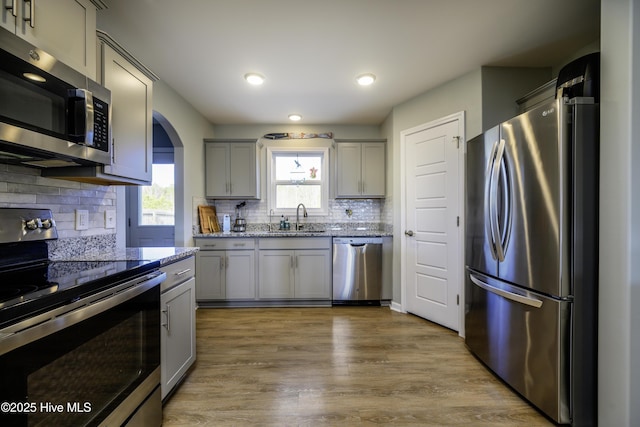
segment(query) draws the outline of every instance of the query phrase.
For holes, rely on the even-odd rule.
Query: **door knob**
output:
[[[410,237],[414,235],[414,232],[411,230],[407,230],[406,232],[405,230],[405,235],[410,236]]]

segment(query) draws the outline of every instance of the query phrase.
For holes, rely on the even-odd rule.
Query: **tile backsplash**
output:
[[[304,223],[313,224],[364,224],[380,224],[380,227],[388,227],[391,223],[391,218],[387,218],[388,213],[385,207],[386,199],[329,199],[329,214],[325,216],[310,216],[304,219]],[[235,217],[235,206],[243,200],[208,200],[204,198],[193,198],[193,230],[194,234],[200,233],[198,210],[198,205],[208,205],[215,206],[220,225],[224,214],[230,214],[232,225]],[[259,224],[268,224],[269,218],[266,200],[247,200],[244,209],[244,213],[248,226]],[[271,219],[275,225],[279,222],[279,217],[275,216]],[[351,215],[347,214],[347,210],[351,210]]]
[[[62,250],[67,251],[73,250],[86,251],[91,248],[102,250],[107,246],[115,245],[115,230],[105,228],[105,210],[116,210],[116,193],[114,187],[82,183],[42,177],[39,169],[12,165],[0,164],[0,207],[39,208],[51,209],[57,226],[59,241],[50,245]],[[89,210],[89,228],[85,230],[75,230],[75,209]]]

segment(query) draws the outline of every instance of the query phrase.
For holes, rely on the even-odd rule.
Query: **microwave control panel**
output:
[[[95,97],[93,98],[94,108],[94,124],[93,147],[102,151],[109,152],[109,113],[108,115],[109,105],[105,102]]]

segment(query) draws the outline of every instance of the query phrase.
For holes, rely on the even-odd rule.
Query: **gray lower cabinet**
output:
[[[267,305],[279,300],[331,301],[331,237],[280,237],[240,238],[230,237],[228,238],[195,238],[195,245],[201,248],[196,257],[198,273],[196,288],[196,300],[206,305],[209,301],[212,305],[221,304],[248,304],[259,306],[264,301]]]
[[[163,400],[183,377],[196,358],[195,313],[196,306],[195,301],[195,265],[194,256],[183,260],[163,266],[161,270],[167,273],[167,279],[161,286],[161,393]]]
[[[196,288],[196,297],[197,301],[218,300],[234,300],[255,299],[256,282],[255,277],[255,244],[254,239],[233,238],[218,238],[214,239],[195,239],[195,245],[201,248],[197,255],[196,262],[199,273]]]
[[[331,254],[329,238],[264,238],[259,240],[259,275],[258,298],[262,300],[275,299],[322,299],[327,300],[331,298]]]

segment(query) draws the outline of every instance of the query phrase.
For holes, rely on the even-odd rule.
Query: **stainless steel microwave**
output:
[[[0,162],[46,168],[79,165],[111,164],[111,92],[94,81],[8,31],[0,27]]]

